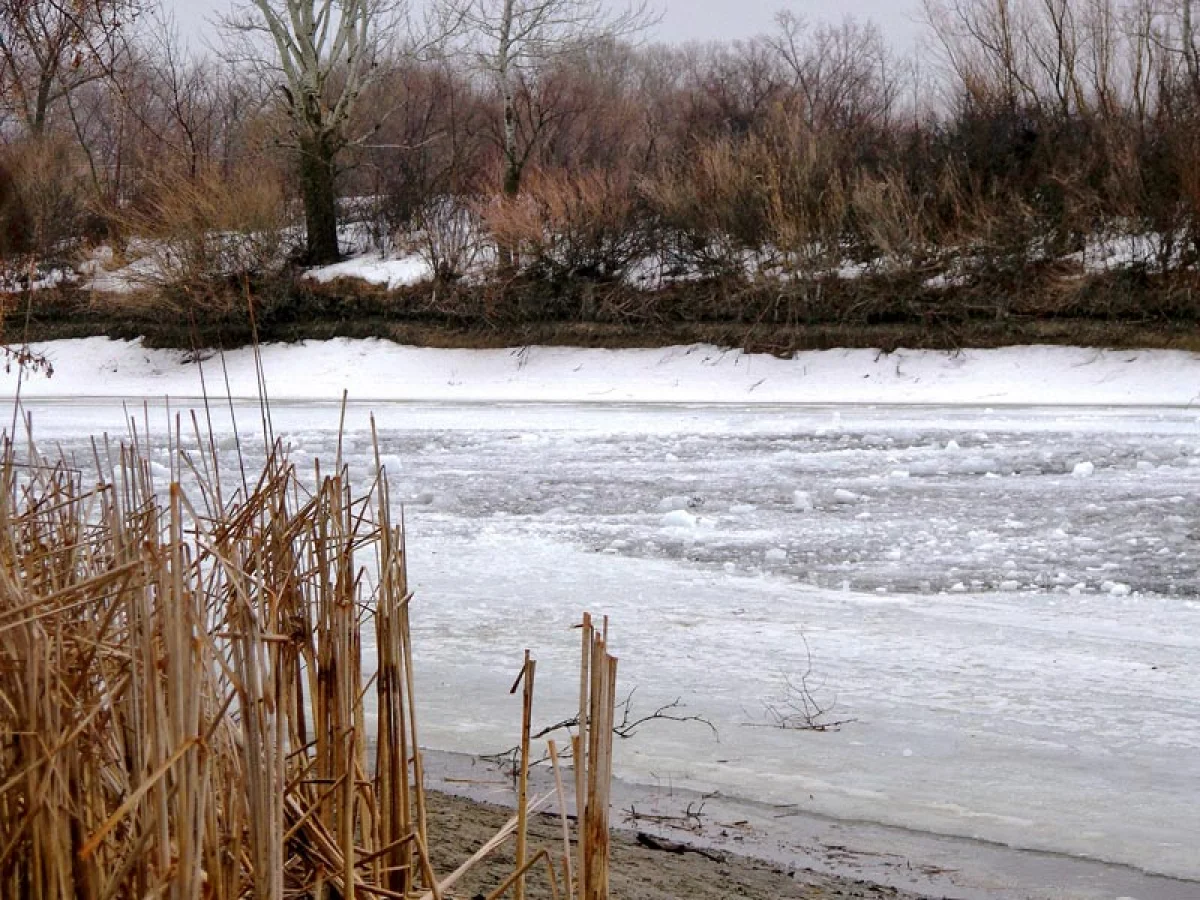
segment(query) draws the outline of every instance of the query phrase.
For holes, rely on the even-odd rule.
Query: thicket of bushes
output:
[[[325,291],[295,281],[287,250],[296,240],[296,179],[277,139],[283,129],[263,83],[252,74],[167,52],[168,43],[148,42],[121,67],[77,90],[70,115],[53,116],[37,136],[10,129],[0,155],[0,250],[63,257],[83,240],[108,239],[121,253],[138,246],[155,257],[148,302],[197,320],[237,320],[250,290],[281,316],[373,314],[487,323],[569,319],[651,324],[675,321],[818,322],[948,322],[982,318],[1066,316],[1160,320],[1197,318],[1195,274],[1200,257],[1200,55],[1190,17],[1143,0],[929,0],[930,36],[942,64],[933,74],[889,48],[875,26],[854,22],[809,27],[782,16],[774,33],[752,41],[678,48],[597,42],[561,55],[519,86],[517,127],[526,162],[518,195],[502,192],[496,98],[460,58],[394,59],[364,96],[353,132],[370,136],[345,155],[339,187],[359,231],[382,249],[422,253],[437,276],[434,284],[353,305],[346,284]]]

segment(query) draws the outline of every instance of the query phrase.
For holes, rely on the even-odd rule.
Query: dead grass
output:
[[[764,146],[757,140],[743,142],[725,139],[704,142],[686,157],[665,166],[640,185],[655,219],[655,238],[668,270],[697,271],[707,276],[739,275],[746,270],[746,255],[756,252],[768,242],[770,231],[770,199],[764,177]]]
[[[246,315],[245,284],[256,284],[260,290],[274,281],[285,266],[290,248],[283,187],[276,179],[256,172],[227,179],[210,174],[187,178],[174,173],[162,173],[151,180],[141,205],[118,215],[125,233],[142,237],[150,257],[138,277],[139,291],[127,297],[125,303],[147,303],[154,314],[177,316],[189,320],[236,320]]]
[[[220,449],[193,414],[188,443],[177,419],[168,475],[149,462],[134,438],[128,447],[96,442],[87,469],[40,455],[32,442],[4,439],[0,454],[0,896],[32,899],[166,897],[202,900],[383,897],[439,900],[456,880],[434,872],[419,748],[403,530],[393,521],[386,477],[378,463],[365,490],[356,491],[339,457],[303,476],[274,445],[262,470],[228,483],[220,476]],[[605,880],[606,846],[590,826],[580,830],[594,877]],[[592,740],[596,762],[578,776],[606,797],[605,743]],[[558,853],[531,850],[530,879],[560,867]],[[589,721],[606,722],[593,694]],[[591,652],[593,668],[603,656],[602,641]]]
[[[657,290],[577,278],[556,284],[534,278],[486,282],[431,283],[391,290],[348,280],[323,285],[303,279],[269,287],[265,300],[250,286],[261,341],[289,341],[335,337],[382,338],[419,345],[462,347],[540,343],[651,347],[699,341],[782,352],[840,346],[934,348],[1011,345],[1030,341],[1105,346],[1190,347],[1200,314],[1200,280],[1193,272],[1159,273],[1141,269],[1084,275],[1078,266],[1051,262],[1028,266],[1022,291],[1007,288],[1004,279],[975,274],[958,284],[933,286],[921,275],[909,272],[870,272],[853,279],[830,277],[791,280],[724,278],[666,284]],[[151,299],[118,295],[94,295],[68,288],[37,292],[27,334],[32,341],[101,335],[124,339],[143,338],[149,346],[186,348],[247,345],[255,339],[248,318],[163,316],[156,311]]]
[[[77,147],[62,139],[47,137],[38,139],[28,138],[0,148],[0,168],[4,173],[0,189],[0,255],[11,253],[30,253],[43,260],[62,262],[68,259],[78,243],[80,235],[91,223],[87,221],[94,198],[85,175],[86,166]]]
[[[647,216],[632,174],[629,170],[597,171],[575,172],[530,172],[524,179],[521,195],[513,198],[502,198],[481,207],[482,218],[499,246],[511,248],[521,266],[539,276],[553,279],[576,278],[614,280],[648,252]]]

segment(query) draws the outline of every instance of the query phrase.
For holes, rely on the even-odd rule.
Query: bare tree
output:
[[[699,119],[698,126],[707,118],[710,132],[715,125],[717,134],[743,137],[757,130],[783,95],[788,85],[787,74],[781,70],[777,53],[772,45],[762,40],[734,41],[728,46],[719,44],[698,48],[688,55],[686,65],[700,89],[695,100],[700,105],[694,111]]]
[[[106,77],[126,55],[125,29],[142,11],[142,0],[0,0],[0,97],[13,108],[31,134],[38,137],[43,133],[54,107],[80,87]]]
[[[251,0],[244,14],[226,24],[244,33],[266,35],[275,52],[273,69],[283,78],[277,89],[289,117],[291,136],[297,153],[307,232],[306,257],[310,264],[324,264],[338,260],[336,176],[338,155],[351,140],[347,127],[359,96],[377,72],[376,51],[381,31],[394,22],[399,0]]]
[[[136,81],[129,85],[118,85],[127,109],[152,140],[161,156],[165,154],[176,160],[189,179],[196,179],[208,162],[215,142],[219,106],[216,100],[222,80],[209,60],[189,54],[183,45],[173,20],[155,21],[155,26],[147,33],[146,48],[136,67]]]
[[[1155,11],[1152,0],[1137,0],[1132,9],[1126,11],[1123,28],[1130,45],[1128,78],[1129,82],[1134,116],[1139,129],[1143,130],[1149,125],[1160,82],[1156,75],[1161,63],[1160,42],[1157,38],[1155,24]]]
[[[506,196],[516,196],[520,190],[522,172],[532,150],[533,140],[522,143],[519,139],[517,99],[520,87],[533,94],[537,93],[539,77],[554,59],[624,36],[635,34],[653,22],[654,15],[644,0],[614,11],[598,0],[459,0],[458,9],[469,41],[481,68],[493,82],[499,101],[502,122],[503,190]]]
[[[1037,90],[1030,80],[1029,47],[1025,38],[1031,28],[1027,5],[1016,0],[923,0],[925,17],[941,47],[945,61],[969,99],[978,103],[1000,102],[1006,109],[1015,110],[1027,101],[1036,101]]]
[[[1178,18],[1178,49],[1183,58],[1187,75],[1188,84],[1194,95],[1200,97],[1200,48],[1197,41],[1197,30],[1194,0],[1175,0],[1175,13]]]
[[[1140,0],[1135,7],[1148,40],[1165,55],[1175,61],[1179,70],[1173,81],[1181,80],[1195,102],[1200,102],[1200,25],[1197,21],[1196,0]]]
[[[870,124],[884,124],[895,102],[897,85],[883,37],[876,25],[847,18],[838,25],[821,25],[813,29],[792,13],[784,12],[776,16],[777,32],[766,41],[782,61],[793,89],[800,99],[802,118],[810,128],[855,127]]]
[[[1081,42],[1086,33],[1079,22],[1076,7],[1082,5],[1074,0],[1040,0],[1031,14],[1031,25],[1025,37],[1033,64],[1041,70],[1041,77],[1050,90],[1060,115],[1066,117],[1073,113],[1086,111],[1088,103],[1084,96],[1080,75]]]
[[[1080,65],[1096,112],[1102,118],[1111,120],[1116,117],[1120,99],[1121,87],[1117,67],[1119,49],[1128,52],[1128,48],[1121,46],[1122,37],[1118,25],[1118,12],[1115,0],[1085,0],[1081,25],[1084,55]]]

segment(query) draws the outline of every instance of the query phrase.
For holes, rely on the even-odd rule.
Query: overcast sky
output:
[[[750,37],[771,30],[773,17],[780,9],[787,9],[808,20],[838,20],[847,15],[877,21],[892,45],[904,48],[912,46],[922,29],[915,21],[920,8],[919,0],[767,0],[656,0],[655,5],[663,11],[663,17],[649,38],[669,42],[728,40]],[[166,7],[173,11],[182,32],[192,38],[206,29],[205,20],[229,8],[231,0],[163,0]]]

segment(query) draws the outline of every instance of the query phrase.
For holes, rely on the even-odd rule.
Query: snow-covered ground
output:
[[[344,279],[393,290],[433,280],[436,274],[427,253],[414,252],[421,233],[410,234],[398,242],[385,236],[386,228],[362,216],[378,198],[359,198],[339,228],[339,243],[345,258],[340,263],[310,268],[305,276],[321,283]],[[74,267],[39,273],[29,284],[26,273],[0,273],[0,293],[50,288],[71,280],[94,292],[120,294],[146,287],[164,277],[163,254],[167,249],[154,239],[132,238],[118,263],[114,259],[113,248],[104,244],[87,252]],[[737,250],[716,241],[706,255],[714,259],[724,259],[750,277],[790,281],[802,273],[851,280],[910,266],[911,260],[881,256],[868,260],[843,257],[844,250],[833,250],[814,243],[797,259],[769,244],[756,250]],[[1181,236],[1116,228],[1091,234],[1080,249],[1062,257],[1062,261],[1077,266],[1080,275],[1180,265]],[[443,241],[463,244],[462,273],[469,278],[486,278],[493,269],[495,247],[486,234],[480,231],[473,214],[464,212],[461,219],[448,218]],[[695,261],[676,260],[658,253],[632,261],[622,276],[626,282],[643,289],[658,289],[668,284],[703,279],[705,272]],[[942,256],[950,260],[945,270],[927,279],[926,286],[937,288],[962,284],[983,261],[968,247],[942,248]],[[279,237],[290,247],[302,242],[302,232],[295,227],[283,229]],[[1030,259],[1046,258],[1047,247],[1035,240],[1026,251]]]
[[[356,401],[549,402],[592,403],[816,404],[1039,405],[1138,405],[1189,406],[1200,403],[1200,356],[1182,351],[1113,351],[1043,346],[955,352],[846,350],[800,352],[787,359],[699,345],[661,349],[587,350],[556,347],[474,350],[401,347],[384,340],[334,340],[262,347],[261,362],[273,399],[340,400],[345,390]],[[248,349],[206,357],[203,366],[195,365],[191,354],[142,348],[138,342],[90,338],[60,341],[41,347],[54,364],[55,377],[30,381],[22,387],[24,397],[148,397],[199,398],[204,394],[200,376],[203,368],[210,394],[230,392],[237,399],[258,397],[254,352]]]
[[[342,262],[312,269],[307,276],[321,283],[328,283],[342,278],[359,280],[369,284],[383,286],[390,290],[432,279],[434,270],[421,256],[413,254],[395,257],[372,251],[368,251]]]
[[[501,750],[515,743],[516,702],[506,693],[526,645],[539,655],[538,720],[556,721],[573,705],[576,639],[570,627],[582,609],[611,614],[622,682],[640,713],[676,699],[715,722],[719,740],[700,724],[656,723],[619,748],[618,771],[626,779],[705,790],[811,812],[1114,862],[1178,878],[1200,879],[1200,678],[1200,591],[1195,504],[1200,477],[1200,364],[1192,355],[1032,348],[957,354],[836,351],[781,360],[697,348],[645,351],[415,351],[373,342],[333,342],[263,351],[275,425],[301,461],[333,455],[342,389],[365,401],[349,408],[344,448],[352,467],[367,469],[373,409],[395,496],[407,502],[425,742],[466,753]],[[88,434],[120,431],[127,399],[199,396],[196,366],[135,345],[86,340],[49,345],[57,375],[22,386],[38,435],[84,457]],[[811,662],[811,694],[847,725],[824,734],[763,727]],[[253,395],[253,365],[244,352],[225,360],[234,396]],[[245,450],[254,451],[258,412],[250,403],[235,405]],[[211,394],[224,382],[218,358],[204,364]],[[231,432],[227,411],[213,408],[218,432]],[[147,413],[166,432],[161,399]]]

